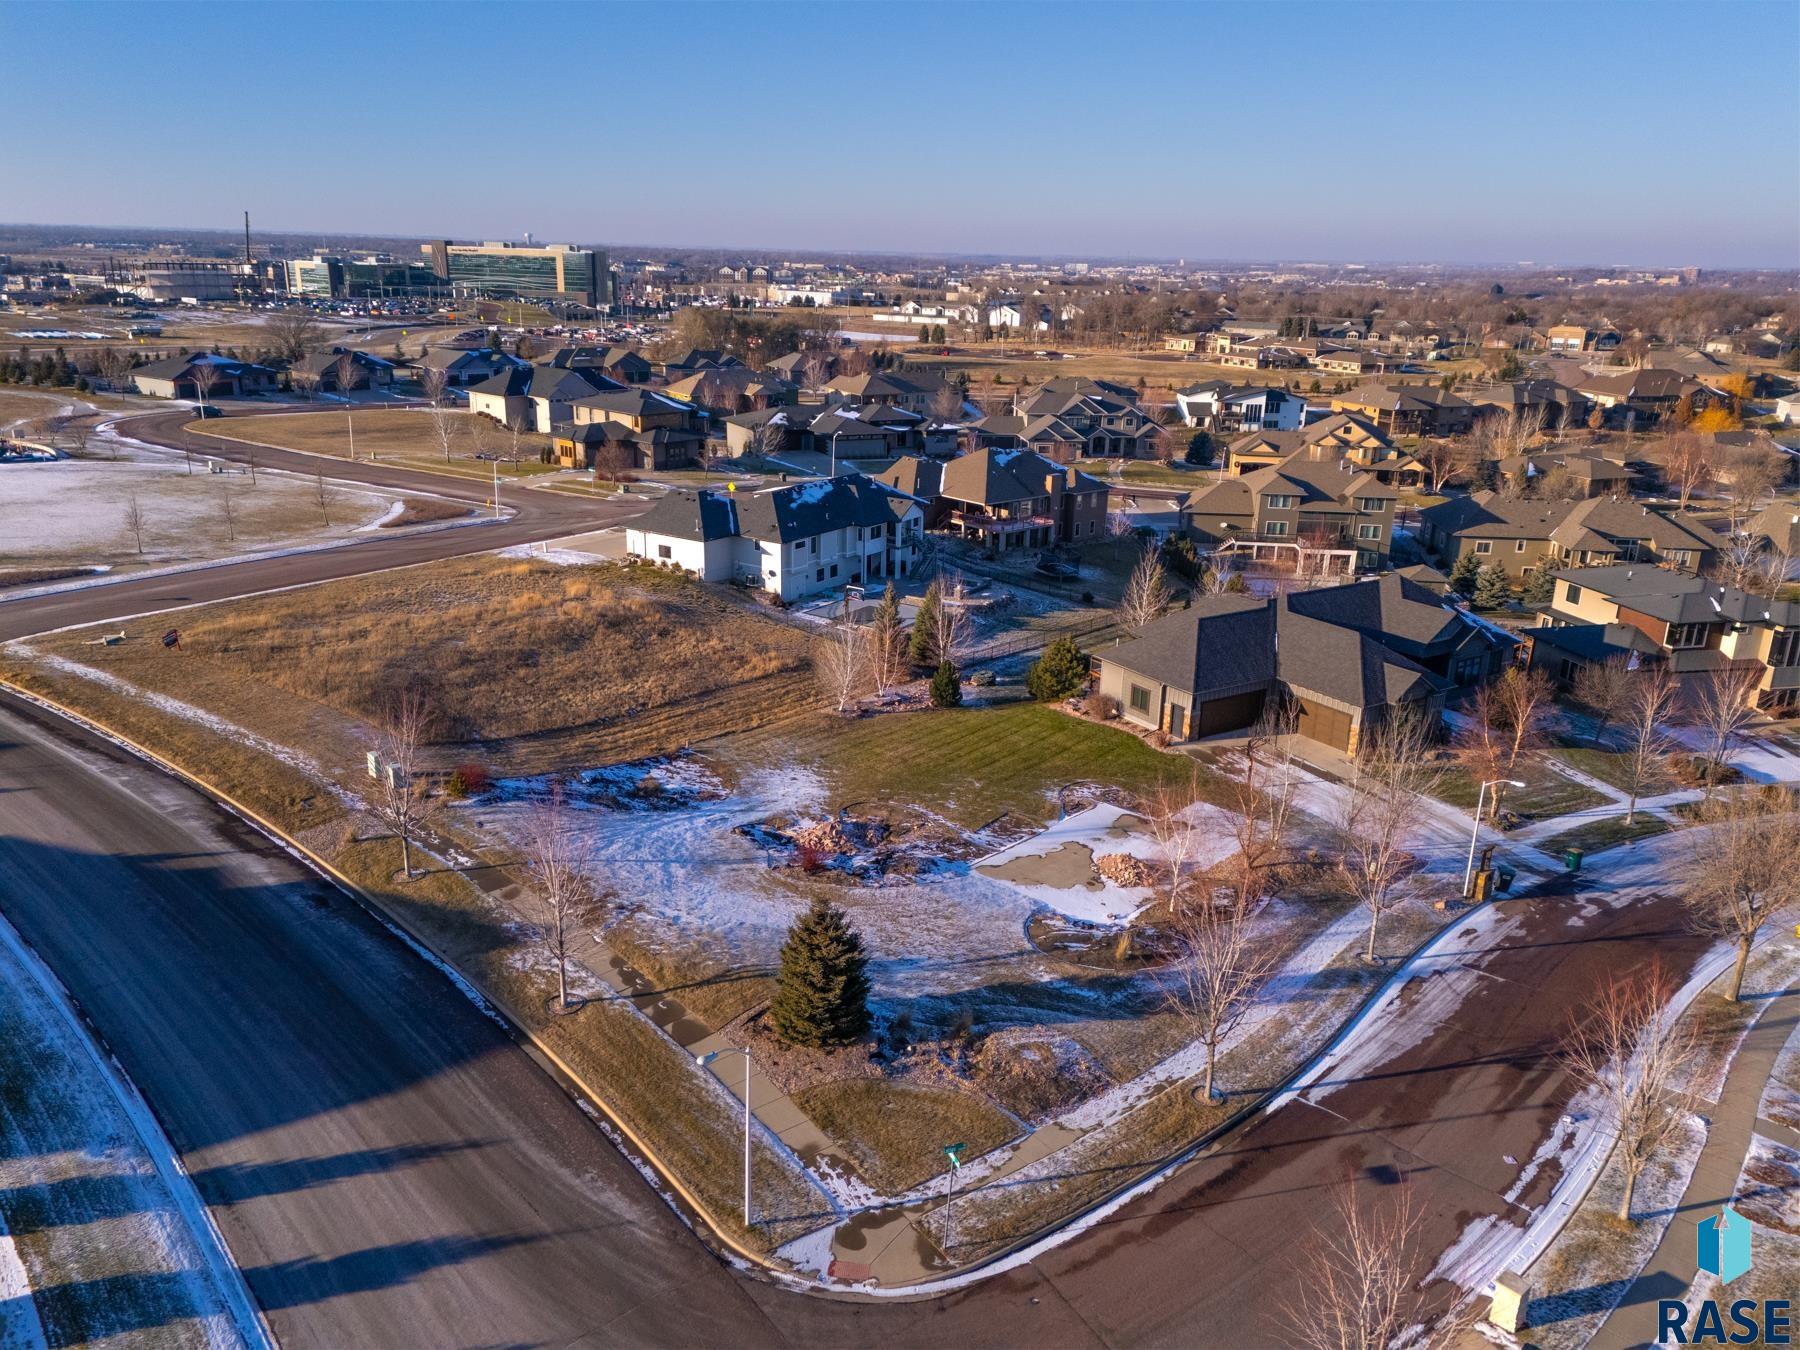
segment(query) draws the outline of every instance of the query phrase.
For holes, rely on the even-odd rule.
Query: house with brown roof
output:
[[[1461,396],[1474,407],[1475,419],[1516,414],[1535,419],[1535,425],[1546,431],[1585,426],[1592,403],[1576,389],[1549,378],[1532,378],[1470,386],[1461,390]]]
[[[1566,496],[1592,497],[1628,495],[1633,474],[1626,465],[1597,456],[1574,451],[1541,449],[1501,459],[1498,463],[1499,474],[1520,492],[1530,492],[1551,475],[1558,475],[1565,479],[1570,489]]]
[[[1642,427],[1658,421],[1673,411],[1677,403],[1686,395],[1697,409],[1724,397],[1689,375],[1667,369],[1641,368],[1589,376],[1575,385],[1578,392],[1604,411],[1609,425]]]
[[[1203,596],[1149,624],[1137,637],[1097,654],[1099,694],[1117,700],[1122,718],[1184,741],[1251,727],[1266,710],[1284,704],[1295,711],[1300,736],[1353,756],[1375,728],[1405,711],[1437,723],[1446,697],[1492,678],[1504,669],[1515,643],[1490,625],[1482,625],[1432,591],[1391,573],[1378,578],[1268,598],[1245,595]]]
[[[790,382],[743,366],[708,369],[670,383],[660,392],[669,397],[681,399],[712,415],[722,417],[795,403],[798,399],[798,387]]]
[[[923,415],[931,412],[933,403],[944,384],[934,373],[881,371],[854,375],[836,376],[826,382],[823,389],[827,402],[842,402],[852,406],[883,405],[898,407]]]
[[[1391,548],[1394,509],[1398,494],[1369,471],[1345,463],[1341,456],[1323,446],[1305,448],[1281,461],[1195,490],[1181,504],[1181,528],[1203,550],[1256,543],[1275,546],[1265,551],[1275,557],[1298,546],[1318,550],[1352,551],[1358,571],[1382,566]]]
[[[928,524],[999,550],[1098,540],[1105,532],[1109,488],[1105,482],[1031,451],[989,447],[940,463],[904,455],[879,476],[880,481],[929,502]]]
[[[1347,412],[1369,423],[1388,435],[1414,435],[1447,436],[1467,432],[1473,424],[1474,410],[1467,401],[1434,385],[1415,384],[1391,385],[1368,383],[1329,397],[1333,412]]]
[[[1135,392],[1121,385],[1079,377],[1053,379],[1015,397],[1010,414],[982,418],[971,425],[982,445],[1029,449],[1062,464],[1080,458],[1134,458],[1151,456],[1162,429],[1137,405]]]
[[[1316,448],[1319,454],[1336,453],[1341,459],[1373,473],[1385,485],[1416,486],[1425,472],[1416,458],[1400,450],[1373,426],[1347,414],[1334,414],[1294,431],[1254,432],[1231,442],[1227,447],[1226,472],[1237,475],[1276,464],[1300,452]]]
[[[591,468],[602,466],[642,470],[672,469],[695,461],[705,440],[695,410],[689,405],[642,388],[627,388],[584,397],[572,401],[570,421],[552,426],[547,458],[566,467]]]
[[[1696,573],[1706,570],[1716,560],[1717,540],[1703,530],[1631,500],[1603,496],[1579,501],[1509,499],[1496,492],[1482,492],[1441,502],[1421,512],[1420,542],[1437,552],[1446,568],[1470,552],[1484,564],[1497,563],[1516,581],[1543,562],[1570,567],[1632,562]]]

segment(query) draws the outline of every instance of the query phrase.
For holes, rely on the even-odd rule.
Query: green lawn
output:
[[[752,763],[791,760],[811,765],[829,781],[835,806],[881,798],[921,805],[971,830],[1009,811],[1039,821],[1055,818],[1055,789],[1074,781],[1101,781],[1138,793],[1189,771],[1187,760],[1157,751],[1127,732],[1081,720],[1042,704],[1020,703],[993,707],[891,714],[847,722],[820,718],[768,728],[716,743],[717,752]]]
[[[1537,845],[1542,851],[1555,856],[1572,847],[1579,847],[1589,854],[1666,832],[1672,827],[1660,817],[1640,812],[1633,824],[1626,825],[1624,814],[1588,823],[1557,835]]]
[[[1146,461],[1130,461],[1119,468],[1118,480],[1128,484],[1179,488],[1190,490],[1210,485],[1219,479],[1218,470],[1198,468],[1184,469]],[[1114,481],[1112,461],[1081,461],[1077,467],[1094,476],[1108,482]]]
[[[1518,777],[1527,785],[1522,789],[1506,789],[1501,805],[1527,819],[1538,820],[1604,805],[1608,799],[1597,792],[1571,780],[1541,764],[1532,764],[1521,770]],[[1477,803],[1478,787],[1465,773],[1453,771],[1443,779],[1435,794],[1450,805],[1471,811]]]
[[[1552,756],[1573,768],[1623,791],[1630,792],[1629,768],[1628,757],[1622,753],[1600,749],[1590,746],[1559,746],[1549,752]]]
[[[1011,1118],[970,1093],[911,1086],[874,1079],[850,1079],[822,1084],[796,1093],[795,1102],[823,1130],[846,1147],[863,1176],[884,1193],[904,1192],[941,1173],[948,1165],[942,1150],[949,1143],[966,1143],[965,1158],[977,1158],[1022,1132]]]

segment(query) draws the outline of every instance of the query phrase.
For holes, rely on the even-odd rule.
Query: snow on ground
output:
[[[1727,762],[1750,780],[1767,783],[1800,783],[1800,757],[1774,741],[1758,737],[1738,738]],[[1670,737],[1697,754],[1708,751],[1707,733],[1699,727],[1673,727],[1669,731]]]
[[[404,511],[406,504],[403,500],[394,500],[388,506],[385,512],[375,519],[357,528],[357,532],[365,532],[381,528],[397,518]]]
[[[145,1337],[216,1347],[266,1344],[262,1330],[208,1214],[141,1099],[89,1040],[60,988],[10,926],[0,919],[0,1044],[30,1049],[0,1057],[0,1195],[13,1236],[0,1239],[0,1346],[60,1345]],[[46,1296],[20,1298],[21,1275]]]
[[[544,544],[528,544],[509,546],[499,551],[498,556],[513,559],[526,559],[564,566],[592,565],[606,560],[605,556],[576,549],[559,548]]]

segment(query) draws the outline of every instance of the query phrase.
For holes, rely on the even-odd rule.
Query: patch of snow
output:
[[[6,1229],[4,1215],[0,1213],[0,1346],[10,1350],[48,1350],[44,1329],[35,1309],[28,1272],[20,1259],[13,1239]]]
[[[402,499],[397,499],[390,503],[384,513],[376,519],[368,523],[358,527],[356,532],[366,532],[379,529],[396,519],[404,512],[407,503]]]
[[[497,556],[513,559],[525,559],[545,562],[559,566],[571,566],[592,565],[606,560],[600,555],[575,549],[557,548],[546,544],[529,543],[512,546],[499,550]]]
[[[793,1240],[778,1249],[775,1255],[799,1272],[823,1278],[833,1262],[832,1244],[837,1228],[835,1223]]]

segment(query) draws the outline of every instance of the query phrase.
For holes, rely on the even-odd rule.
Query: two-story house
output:
[[[1608,425],[1644,427],[1659,421],[1673,411],[1684,395],[1698,408],[1723,397],[1693,377],[1678,371],[1647,367],[1588,376],[1576,386],[1578,393],[1603,410]]]
[[[922,415],[929,414],[944,384],[934,373],[882,371],[834,377],[825,383],[823,390],[827,403],[843,403],[851,406],[884,405],[899,407]]]
[[[746,493],[712,490],[671,492],[626,526],[626,554],[655,564],[688,569],[702,580],[755,586],[790,602],[851,585],[865,585],[908,576],[918,565],[924,518],[922,502],[860,473]]]
[[[1079,377],[1053,379],[1014,398],[1011,413],[984,418],[971,425],[982,445],[1028,449],[1062,464],[1080,458],[1131,458],[1151,456],[1162,429],[1136,404],[1134,391],[1120,385]]]
[[[1617,649],[1643,654],[1646,647],[1682,677],[1702,676],[1730,668],[1750,667],[1759,671],[1758,704],[1766,710],[1800,707],[1800,602],[1771,599],[1703,578],[1644,566],[1616,565],[1558,571],[1551,606],[1528,636],[1542,638],[1552,660],[1533,659],[1561,678],[1570,678],[1581,659],[1583,640],[1594,644],[1602,657]]]
[[[1344,393],[1329,396],[1332,411],[1349,413],[1369,423],[1388,435],[1450,436],[1467,432],[1473,424],[1474,410],[1467,401],[1434,385],[1387,385],[1371,383],[1360,385]]]
[[[694,461],[705,441],[696,412],[690,405],[642,388],[625,388],[575,399],[570,405],[570,421],[552,425],[548,457],[566,467],[595,468],[606,454],[625,460],[616,467],[653,470],[677,467]]]
[[[569,368],[546,364],[510,367],[469,388],[469,412],[508,425],[550,434],[554,427],[571,420],[574,402],[604,392],[619,390],[624,387],[596,370]]]
[[[1206,381],[1176,392],[1176,404],[1185,425],[1207,429],[1219,435],[1256,431],[1295,431],[1305,424],[1308,404],[1302,395],[1277,387],[1233,385],[1224,381]]]
[[[904,455],[880,475],[882,482],[929,502],[928,527],[947,530],[998,550],[1099,540],[1105,533],[1109,487],[1104,481],[1033,452],[989,447],[940,463]]]
[[[1495,492],[1482,492],[1441,502],[1421,512],[1420,538],[1425,547],[1437,552],[1446,568],[1452,566],[1466,553],[1473,553],[1484,564],[1499,563],[1513,579],[1521,579],[1545,560],[1564,567],[1640,562],[1698,574],[1716,561],[1717,540],[1669,515],[1624,498],[1600,497],[1577,501],[1508,499]]]
[[[1358,571],[1381,567],[1390,552],[1396,492],[1368,471],[1344,463],[1340,454],[1326,447],[1308,447],[1277,463],[1190,492],[1181,509],[1182,528],[1205,551],[1239,543],[1272,545],[1271,557],[1299,546],[1314,550],[1353,551]]]

